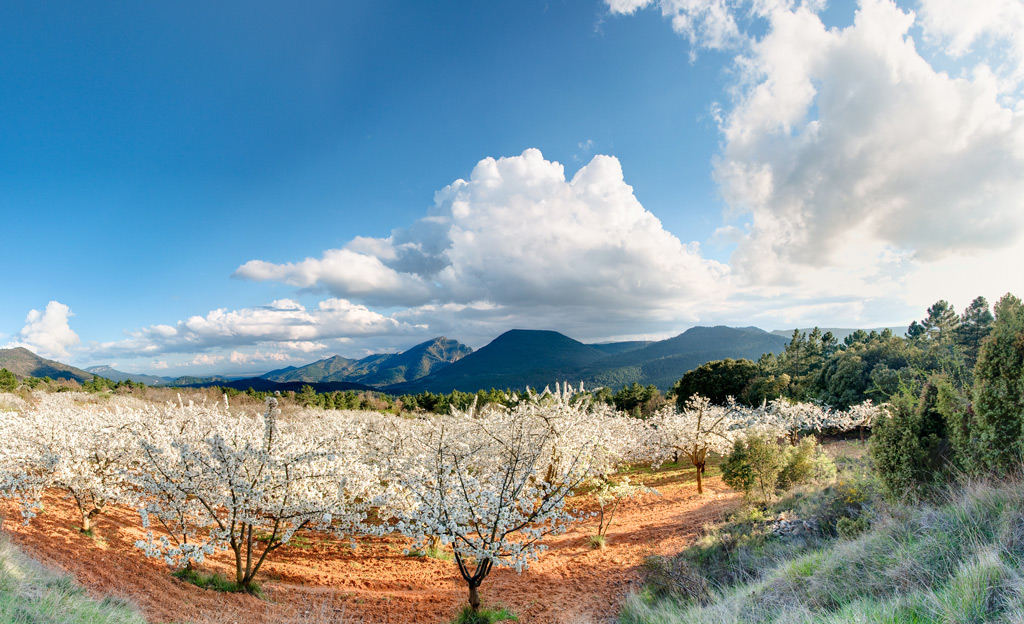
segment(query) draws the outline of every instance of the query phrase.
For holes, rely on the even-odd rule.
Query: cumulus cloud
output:
[[[7,344],[5,348],[24,347],[45,358],[68,358],[69,348],[79,344],[81,338],[70,328],[69,319],[73,314],[68,306],[57,301],[50,301],[43,311],[32,309],[27,316],[25,325],[13,341]]]
[[[273,264],[255,259],[241,266],[235,274],[247,279],[280,281],[304,288],[321,288],[335,295],[365,302],[399,302],[407,308],[400,318],[435,318],[435,310],[448,315],[456,305],[460,319],[475,316],[488,319],[518,317],[522,309],[571,316],[577,324],[598,324],[627,316],[635,318],[679,317],[715,296],[729,276],[728,267],[702,258],[697,243],[685,244],[664,229],[658,219],[641,205],[624,179],[620,163],[614,157],[598,155],[568,179],[561,164],[546,160],[538,149],[528,149],[517,157],[481,159],[467,180],[459,179],[438,192],[427,216],[407,228],[395,229],[387,239],[357,238],[341,249],[326,251],[320,259],[307,259],[299,263]],[[352,275],[367,272],[358,282]]]
[[[612,14],[632,15],[637,11],[653,5],[658,7],[664,16],[670,19],[674,30],[687,38],[693,47],[720,50],[732,48],[746,41],[746,35],[742,33],[736,18],[736,9],[739,4],[733,0],[606,0]]]
[[[417,333],[421,329],[346,300],[331,298],[318,303],[315,309],[309,309],[292,299],[279,299],[265,306],[235,310],[219,309],[202,316],[193,316],[174,325],[155,325],[133,332],[126,340],[92,345],[90,351],[93,358],[110,357],[119,354],[131,354],[151,357],[162,354],[203,352],[234,347],[263,347],[263,351],[231,353],[220,358],[236,363],[260,360],[269,361],[283,361],[301,357],[328,349],[326,341],[357,336],[406,335]],[[215,362],[195,360],[194,364],[210,364]]]
[[[820,17],[824,2],[774,0],[606,0],[611,12],[625,14],[656,6],[696,48],[727,48],[736,53],[729,102],[710,104],[723,140],[713,163],[714,175],[725,203],[726,224],[716,235],[737,245],[730,264],[739,289],[730,296],[729,305],[755,303],[762,313],[773,313],[772,299],[785,298],[801,313],[816,309],[816,303],[799,304],[801,296],[841,306],[843,293],[862,302],[871,298],[925,296],[911,282],[936,284],[951,265],[1024,259],[1024,105],[1019,91],[1024,63],[1024,5],[1017,0],[984,0],[973,4],[950,0],[921,0],[919,16],[887,0],[860,0],[852,25],[827,28]],[[928,57],[918,46],[933,47]]]
[[[827,30],[817,15],[806,9],[772,13],[770,30],[741,61],[746,82],[722,126],[724,145],[714,173],[732,212],[751,215],[752,222],[734,257],[732,266],[752,281],[781,280],[796,266],[812,266],[835,262],[850,249],[846,243],[850,230],[861,230],[896,250],[908,250],[924,261],[1017,243],[1024,223],[1024,115],[1000,104],[997,83],[990,72],[955,78],[934,69],[919,54],[908,33],[915,16],[885,1],[864,0],[851,27]]]
[[[1000,77],[1001,86],[1004,91],[1015,91],[1024,81],[1024,4],[1017,0],[974,0],[967,2],[960,0],[921,0],[920,5],[921,24],[927,40],[940,44],[946,53],[955,58],[962,58],[975,61],[979,70],[991,70]],[[971,53],[980,49],[988,54],[972,57]]]
[[[257,351],[249,353],[235,350],[231,352],[227,359],[233,364],[247,364],[257,362],[265,363],[268,362],[287,362],[293,358],[290,354],[279,352],[265,352]]]

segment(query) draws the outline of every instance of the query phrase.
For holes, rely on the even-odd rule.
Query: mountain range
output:
[[[0,350],[0,367],[6,367],[19,376],[46,376],[87,381],[94,374],[114,380],[130,379],[153,385],[194,386],[227,386],[243,390],[296,390],[307,384],[322,392],[338,390],[379,390],[390,394],[447,393],[456,390],[470,392],[492,388],[506,389],[541,388],[560,380],[589,387],[606,386],[616,390],[629,383],[652,384],[666,391],[687,372],[709,361],[728,358],[757,360],[763,353],[781,353],[789,338],[754,327],[739,328],[720,326],[692,328],[677,336],[661,341],[638,341],[586,344],[554,331],[516,329],[505,332],[478,351],[447,337],[438,337],[415,346],[402,353],[370,355],[359,360],[336,356],[298,367],[290,366],[253,377],[235,378],[224,376],[169,378],[125,373],[108,366],[91,367],[88,372],[36,356],[24,348]]]
[[[487,345],[432,374],[413,381],[382,387],[384,391],[393,394],[429,392],[474,391],[493,387],[503,389],[542,388],[556,381],[582,382],[589,387],[607,386],[616,390],[629,383],[652,384],[666,391],[687,372],[708,361],[727,358],[746,358],[755,360],[766,352],[781,353],[788,340],[753,327],[741,328],[718,327],[693,327],[677,337],[655,342],[640,342],[588,345],[554,331],[514,330],[506,332]]]
[[[100,365],[86,368],[84,371],[116,382],[123,381],[131,381],[136,383],[140,382],[152,386],[170,382],[174,378],[161,376],[142,374],[129,373],[117,370],[108,365]]]
[[[417,345],[404,352],[395,354],[374,354],[358,360],[335,356],[301,367],[289,367],[265,373],[261,378],[281,383],[300,381],[310,383],[339,382],[344,381],[370,386],[381,387],[404,383],[426,377],[471,353],[472,348],[442,336]]]

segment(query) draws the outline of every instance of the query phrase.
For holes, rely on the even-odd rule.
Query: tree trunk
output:
[[[87,513],[82,515],[81,532],[88,534],[92,529],[92,523],[90,515]]]
[[[478,586],[470,582],[469,585],[469,603],[474,614],[479,611],[480,604],[480,600],[478,590]]]
[[[697,466],[697,490],[698,494],[703,494],[702,481],[702,474],[704,470],[704,463],[702,462]]]

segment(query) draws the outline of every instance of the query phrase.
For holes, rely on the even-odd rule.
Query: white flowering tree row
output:
[[[38,511],[43,491],[58,488],[75,501],[85,532],[110,502],[135,506],[150,533],[138,546],[146,555],[163,558],[171,567],[190,567],[219,549],[233,553],[238,585],[249,589],[265,560],[300,530],[313,527],[334,532],[342,540],[358,535],[400,533],[412,539],[411,550],[440,542],[451,547],[474,609],[479,606],[478,587],[496,565],[523,571],[544,550],[543,537],[563,531],[579,517],[566,507],[568,497],[584,483],[609,478],[624,464],[658,463],[675,453],[684,453],[698,470],[698,491],[708,453],[727,453],[735,437],[752,428],[770,429],[786,436],[798,431],[851,428],[869,419],[874,407],[854,413],[776,402],[754,409],[736,405],[714,406],[697,396],[680,412],[667,408],[645,422],[620,414],[603,404],[591,403],[587,394],[567,386],[519,398],[512,408],[491,407],[411,418],[366,412],[307,410],[283,418],[273,397],[262,415],[233,411],[227,402],[152,404],[126,397],[110,397],[106,402],[75,393],[38,394],[34,406],[0,416],[0,493],[20,500],[26,522]]]

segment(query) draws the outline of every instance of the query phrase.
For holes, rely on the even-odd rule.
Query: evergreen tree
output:
[[[966,363],[969,368],[973,368],[976,363],[982,340],[988,335],[992,328],[994,317],[990,310],[987,300],[980,295],[967,307],[961,316],[957,336],[957,343],[962,347]]]
[[[927,309],[928,316],[922,323],[927,339],[943,344],[952,342],[955,338],[960,319],[951,305],[945,300],[940,300]]]
[[[1021,300],[1009,293],[995,305],[995,318],[989,336],[982,342],[975,368],[971,428],[970,435],[976,455],[970,463],[975,468],[1003,473],[1012,469],[1022,455],[1022,424],[1024,420],[1024,307]]]
[[[0,368],[0,391],[6,391],[8,392],[14,390],[18,384],[16,377],[12,372],[5,368]]]

